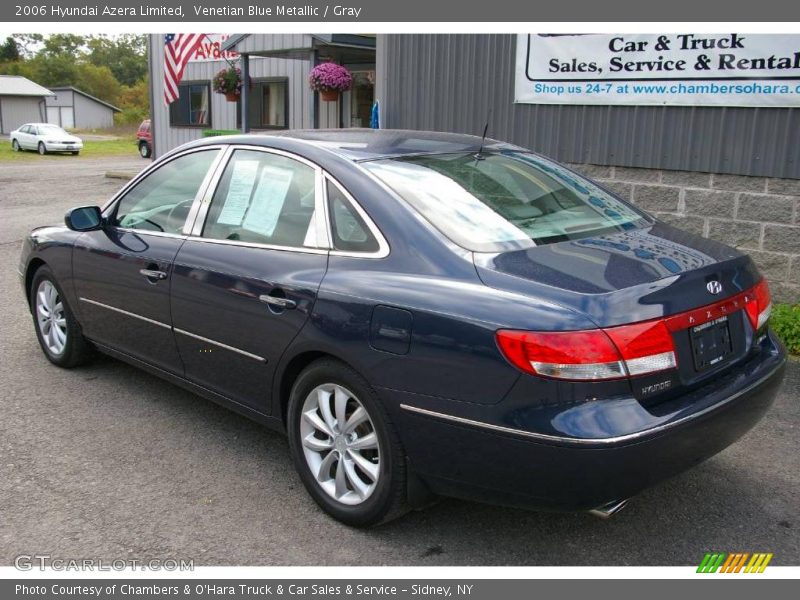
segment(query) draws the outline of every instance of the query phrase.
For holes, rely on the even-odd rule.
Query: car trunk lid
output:
[[[611,328],[632,323],[667,318],[673,338],[678,369],[632,378],[632,388],[639,398],[661,398],[674,394],[677,389],[697,384],[745,356],[752,342],[752,331],[744,309],[747,298],[743,295],[760,281],[760,275],[748,256],[723,244],[657,222],[647,227],[542,245],[528,249],[492,254],[475,253],[475,265],[480,277],[487,286],[543,297],[586,315],[601,328]]]

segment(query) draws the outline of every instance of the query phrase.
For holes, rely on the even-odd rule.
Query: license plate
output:
[[[726,360],[733,352],[729,323],[727,315],[711,321],[691,328],[690,337],[695,369],[701,371],[708,369]]]

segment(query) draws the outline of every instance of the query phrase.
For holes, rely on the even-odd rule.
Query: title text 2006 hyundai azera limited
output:
[[[19,268],[41,347],[50,361],[65,368],[83,363],[93,346],[287,433],[296,468],[312,498],[331,515],[352,525],[370,525],[389,519],[437,494],[515,505],[611,513],[637,491],[721,451],[751,428],[770,406],[782,378],[785,353],[767,327],[771,306],[768,288],[749,257],[729,247],[668,226],[558,163],[512,145],[468,136],[419,132],[346,130],[213,138],[187,144],[158,160],[101,209],[87,206],[68,212],[65,226],[35,229],[25,242]]]

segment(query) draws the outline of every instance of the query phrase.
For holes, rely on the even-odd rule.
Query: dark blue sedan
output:
[[[103,207],[81,207],[66,214],[66,226],[36,228],[25,242],[19,269],[42,351],[51,362],[64,368],[83,364],[96,349],[133,364],[288,434],[295,465],[309,493],[324,510],[345,523],[362,526],[383,522],[440,494],[512,505],[612,514],[632,495],[721,451],[756,424],[772,402],[783,375],[785,352],[768,328],[771,304],[767,285],[748,256],[727,246],[668,226],[562,165],[514,145],[469,136],[421,132],[344,130],[211,138],[185,145],[155,162]]]

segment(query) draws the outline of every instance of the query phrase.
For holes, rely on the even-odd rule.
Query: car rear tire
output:
[[[92,351],[91,345],[83,336],[79,325],[62,291],[50,269],[46,266],[42,266],[35,273],[30,292],[31,310],[38,341],[47,359],[54,364],[63,368],[72,368],[84,363],[91,357]]]
[[[331,359],[321,359],[308,366],[298,377],[291,391],[288,409],[289,442],[295,466],[307,491],[323,510],[338,520],[350,526],[365,527],[379,524],[401,516],[406,510],[406,473],[405,454],[395,429],[375,393],[363,377],[344,363]]]
[[[21,148],[17,140],[13,139],[11,143],[12,147],[12,151],[16,152],[20,152]]]
[[[39,142],[38,147],[38,153],[41,155],[45,155],[47,154],[47,150],[45,145],[43,142]]]
[[[139,151],[142,158],[150,158],[152,153],[150,145],[145,142],[141,142],[139,145]]]

